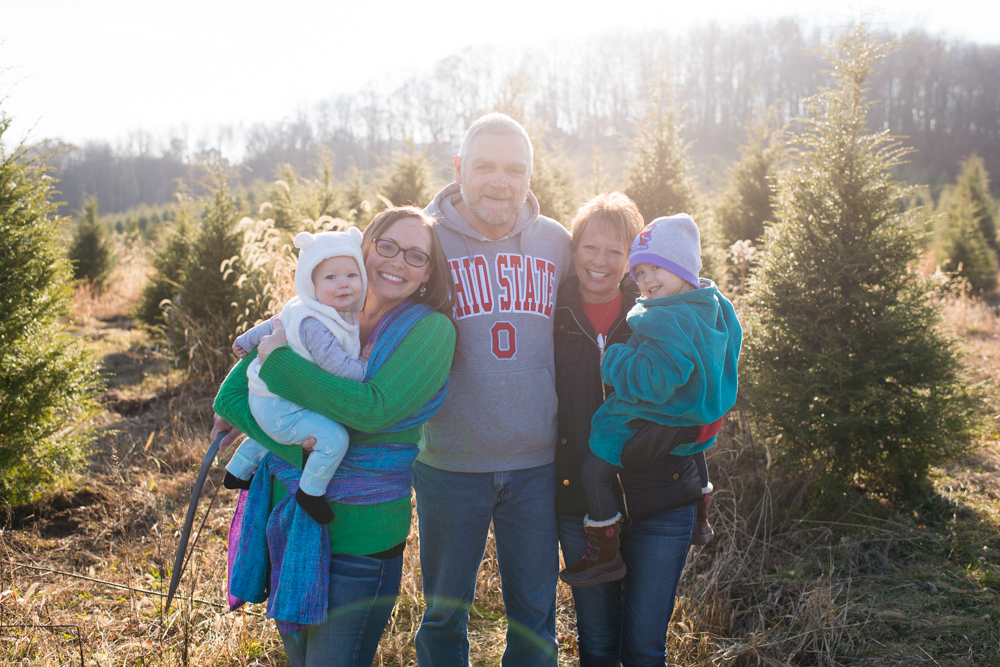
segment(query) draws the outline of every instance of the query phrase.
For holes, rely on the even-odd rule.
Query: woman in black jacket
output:
[[[573,587],[581,667],[624,665],[664,665],[666,636],[678,583],[691,542],[696,519],[695,503],[702,498],[702,485],[693,458],[664,455],[681,442],[694,441],[698,428],[673,429],[649,424],[627,443],[621,458],[625,469],[619,476],[619,509],[622,513],[621,552],[628,570],[624,579],[587,588]],[[580,466],[589,449],[591,419],[611,389],[601,382],[600,357],[608,345],[626,342],[632,334],[625,318],[640,293],[628,273],[628,249],[643,225],[636,205],[621,192],[595,196],[580,208],[573,222],[572,247],[576,274],[560,287],[554,329],[559,432],[556,457],[557,488],[556,507],[561,547],[565,563],[575,563],[589,553],[583,518],[588,509],[580,477]]]

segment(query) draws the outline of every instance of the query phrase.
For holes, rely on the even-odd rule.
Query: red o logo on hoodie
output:
[[[505,321],[498,321],[492,325],[490,330],[491,334],[492,350],[493,355],[499,360],[513,359],[516,353],[516,329],[512,323]]]

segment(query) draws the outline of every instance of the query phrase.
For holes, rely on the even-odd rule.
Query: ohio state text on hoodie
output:
[[[458,341],[446,402],[438,414],[425,425],[418,460],[435,468],[457,472],[491,472],[530,468],[554,462],[557,428],[553,349],[553,319],[558,287],[572,268],[568,231],[556,221],[539,215],[538,203],[530,190],[510,234],[496,242],[480,235],[455,209],[453,203],[461,200],[460,186],[456,182],[441,190],[425,211],[438,222],[437,229],[457,290],[456,318]]]

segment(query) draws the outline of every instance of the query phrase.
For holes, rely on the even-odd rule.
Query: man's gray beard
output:
[[[470,204],[471,196],[463,182],[460,186],[461,194],[463,201],[470,210],[482,221],[491,226],[503,226],[515,219],[523,201],[514,206],[509,206],[502,209],[496,209]]]

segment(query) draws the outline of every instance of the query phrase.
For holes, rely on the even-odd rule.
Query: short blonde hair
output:
[[[643,228],[644,222],[636,204],[626,195],[619,191],[596,195],[582,205],[578,210],[571,224],[571,249],[575,252],[579,242],[595,225],[602,224],[611,230],[611,234],[619,239],[628,251],[633,241]]]

